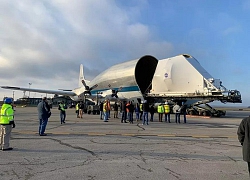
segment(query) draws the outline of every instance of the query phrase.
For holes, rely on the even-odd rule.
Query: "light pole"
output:
[[[30,88],[30,87],[32,84],[33,83],[29,83],[29,90]],[[29,99],[30,97],[30,91],[29,92]]]

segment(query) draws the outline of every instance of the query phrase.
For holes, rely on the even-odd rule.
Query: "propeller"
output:
[[[118,97],[117,93],[120,91],[121,91],[122,87],[121,86],[119,89],[115,90],[116,89],[111,89],[112,91],[111,97],[119,98]]]
[[[87,86],[86,82],[83,80],[82,79],[82,83],[85,88],[84,94],[88,94],[91,95],[91,90],[95,89],[98,85],[96,84],[91,87]]]

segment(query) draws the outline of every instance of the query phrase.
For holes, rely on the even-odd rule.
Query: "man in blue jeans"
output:
[[[175,114],[175,122],[178,123],[176,122],[180,123],[180,117],[181,107],[177,104],[179,103],[175,103],[174,108],[173,106],[173,111]]]
[[[50,116],[51,115],[50,108],[47,102],[47,98],[45,97],[43,97],[41,102],[39,103],[37,107],[38,111],[38,118],[40,123],[39,124],[39,135],[41,136],[45,136],[48,135],[44,133],[47,125],[48,119]]]
[[[142,107],[143,109],[143,121],[142,125],[150,125],[148,123],[148,119],[149,105],[147,101],[148,100],[145,100]]]
[[[66,115],[66,111],[67,107],[65,103],[64,102],[63,100],[60,104],[59,102],[59,105],[58,110],[60,110],[60,116],[61,124],[65,123]],[[80,108],[79,106],[79,110],[80,112]]]

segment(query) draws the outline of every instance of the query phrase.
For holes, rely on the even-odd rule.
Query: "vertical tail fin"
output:
[[[83,66],[81,63],[80,67],[79,80],[79,87],[82,87],[83,86],[82,81],[82,80],[86,80],[85,79],[83,71]]]

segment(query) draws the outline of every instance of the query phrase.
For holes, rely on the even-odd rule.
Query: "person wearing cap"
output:
[[[50,109],[47,102],[47,98],[45,97],[43,97],[41,102],[38,104],[37,108],[38,112],[39,126],[39,135],[41,136],[45,136],[48,135],[44,133],[47,125],[48,120],[51,114]]]
[[[165,122],[167,122],[171,123],[170,120],[170,107],[167,101],[166,101],[164,105],[165,118]]]
[[[66,111],[67,107],[65,103],[64,102],[65,101],[60,102],[59,105],[58,110],[60,110],[60,116],[61,124],[65,123],[66,115]]]
[[[12,129],[13,128],[15,128],[14,117],[14,111],[12,105],[11,105],[13,101],[12,102],[12,98],[6,98],[4,101],[4,103],[1,108],[0,117],[0,138],[1,150],[4,151],[12,150],[14,148],[8,146],[11,144],[9,143]]]

